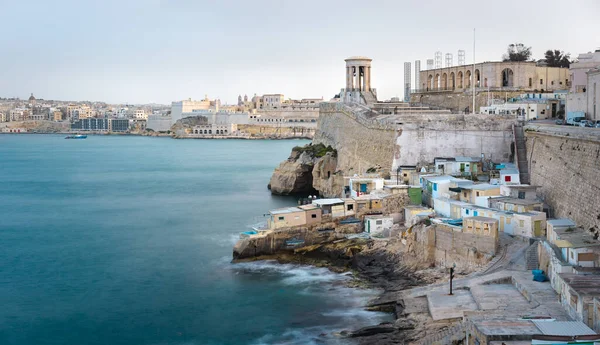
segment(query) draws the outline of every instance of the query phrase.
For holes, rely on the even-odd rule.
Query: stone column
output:
[[[347,66],[346,69],[346,89],[347,91],[351,91],[352,87],[352,67]]]
[[[371,66],[367,66],[366,69],[366,84],[365,91],[370,91],[371,89]]]
[[[356,68],[355,85],[354,84],[355,88],[356,91],[360,91],[360,86],[361,88],[360,81],[360,66],[356,66],[355,68]]]
[[[363,69],[363,76],[362,85],[361,87],[363,91],[367,91],[367,66],[364,66]]]

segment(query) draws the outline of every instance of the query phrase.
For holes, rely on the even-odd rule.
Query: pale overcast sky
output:
[[[373,58],[372,86],[377,88],[380,100],[403,95],[403,62],[420,60],[423,69],[436,50],[453,53],[456,65],[458,49],[465,49],[467,63],[471,63],[473,54],[473,28],[477,29],[476,61],[499,60],[510,43],[521,42],[533,47],[534,58],[542,58],[545,50],[552,48],[567,51],[573,57],[600,47],[600,0],[508,0],[498,1],[466,0],[441,1],[269,0],[240,1],[162,0],[0,0],[0,96],[27,98],[32,91],[38,98],[68,100],[98,100],[117,103],[165,103],[188,98],[201,99],[205,94],[228,103],[236,103],[238,94],[282,93],[288,98],[330,98],[344,86],[344,59],[355,54]]]

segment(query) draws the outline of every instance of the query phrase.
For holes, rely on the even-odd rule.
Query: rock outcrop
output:
[[[332,174],[335,173],[335,168],[337,152],[330,147],[326,147],[323,145],[315,145],[309,144],[303,147],[294,147],[291,154],[288,159],[280,164],[275,170],[271,178],[269,185],[272,193],[277,195],[310,194],[319,194],[314,186],[314,168],[318,171],[322,171],[325,177],[331,178]],[[321,178],[317,179],[319,186]],[[334,188],[332,184],[331,188]]]
[[[208,118],[204,116],[192,116],[190,117],[183,118],[179,120],[171,127],[171,131],[178,134],[183,134],[186,129],[190,129],[195,126],[208,124]]]
[[[314,166],[315,159],[305,152],[301,153],[297,151],[292,151],[290,157],[276,168],[270,180],[269,187],[272,193],[278,195],[306,194],[310,194],[314,192],[312,171]]]

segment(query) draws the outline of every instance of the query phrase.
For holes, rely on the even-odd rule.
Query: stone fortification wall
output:
[[[338,152],[338,168],[347,174],[363,173],[368,169],[374,167],[385,173],[392,171],[401,165],[415,165],[432,163],[435,157],[444,157],[467,156],[480,157],[483,153],[486,159],[491,159],[498,162],[510,159],[513,140],[512,125],[515,120],[504,117],[487,115],[429,114],[405,114],[394,117],[384,116],[385,121],[376,120],[367,109],[352,107],[339,103],[322,103],[317,130],[313,142],[333,146]]]
[[[256,111],[256,114],[266,118],[274,118],[297,119],[317,119],[319,115],[319,108],[314,109],[307,109],[287,110],[265,109],[260,109]]]
[[[463,232],[459,230],[454,230],[450,227],[442,225],[435,225],[427,226],[420,224],[412,227],[411,234],[408,239],[409,252],[413,253],[420,259],[433,264],[439,267],[450,267],[455,263],[461,268],[468,268],[472,269],[486,265],[492,258],[495,254],[498,246],[498,239],[495,237]]]
[[[511,146],[514,141],[512,127],[515,120],[499,116],[474,114],[476,115],[437,114],[439,115],[416,115],[404,116],[397,121],[402,121],[401,129],[398,134],[393,162],[393,169],[401,165],[418,165],[432,163],[435,157],[453,157],[460,156],[479,157],[483,154],[485,159],[490,159],[495,162],[505,162],[509,160],[511,155]]]
[[[472,106],[473,98],[470,88],[468,91],[460,92],[445,91],[411,94],[411,103],[419,103],[451,110],[455,112],[463,112],[468,107],[469,111],[472,112]],[[480,107],[488,105],[488,98],[495,99],[504,100],[508,98],[516,97],[523,93],[527,93],[527,91],[490,92],[488,97],[488,91],[476,92],[476,110],[479,111]]]
[[[321,109],[318,122],[318,128],[313,140],[313,144],[322,143],[327,146],[331,146],[336,149],[338,154],[337,169],[343,171],[347,174],[364,173],[368,168],[381,167],[383,171],[391,169],[395,150],[396,126],[390,125],[383,125],[376,121],[360,115],[357,110],[340,103],[321,103]]]
[[[549,205],[551,216],[570,218],[587,230],[592,229],[597,232],[600,228],[600,133],[592,129],[563,127],[547,128],[530,126],[526,128],[526,138],[531,184],[540,186],[538,192],[544,201]]]

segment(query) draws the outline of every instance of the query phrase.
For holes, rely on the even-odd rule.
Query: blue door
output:
[[[478,212],[476,211],[474,211],[473,214],[474,216],[478,216]]]
[[[367,191],[367,184],[360,184],[360,192],[362,193],[366,193]]]

